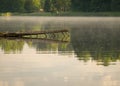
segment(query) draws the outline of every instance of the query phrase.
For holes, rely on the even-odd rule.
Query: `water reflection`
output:
[[[59,34],[55,39],[48,37],[48,39],[41,38],[37,39],[33,37],[32,39],[30,38],[0,38],[0,86],[120,86],[120,77],[118,76],[120,72],[120,33],[119,35],[120,29],[120,18],[109,18],[85,17],[73,17],[69,18],[65,17],[52,17],[48,18],[38,17],[9,17],[5,18],[0,16],[0,32],[6,32],[6,31],[10,32],[33,31],[49,30],[60,29],[68,29],[70,34],[68,39]]]
[[[69,53],[69,54],[74,52],[74,53],[79,60],[84,60],[82,61],[86,62],[90,60],[94,60],[96,61],[98,65],[102,65],[107,66],[114,63],[111,62],[115,62],[119,60],[120,60],[120,38],[119,40],[120,34],[119,36],[120,29],[119,18],[94,18],[96,17],[90,18],[66,18],[67,17],[59,18],[61,17],[55,18],[54,17],[48,18],[42,18],[42,16],[39,20],[38,17],[27,17],[23,18],[19,17],[15,17],[6,19],[7,18],[2,17],[0,23],[0,31],[3,32],[7,32],[5,31],[12,32],[31,31],[51,30],[56,30],[56,29],[60,30],[61,29],[68,29],[70,33],[70,39],[69,37],[65,37],[62,35],[57,35],[56,38],[50,39],[29,39],[31,38],[25,39],[7,39],[1,38],[0,41],[0,47],[4,52],[5,53],[22,53],[26,43],[30,48],[35,48],[37,54],[46,53],[56,53],[62,54]],[[66,42],[68,43],[63,43]]]
[[[2,49],[5,53],[9,54],[7,53],[20,53],[23,49],[24,45],[24,41],[22,40],[11,40],[0,38],[0,45],[1,51]]]
[[[76,54],[79,59],[80,60],[84,60],[85,62],[91,59],[94,60],[95,60],[99,63],[97,64],[104,64],[102,65],[107,66],[111,63],[109,62],[117,62],[115,61],[120,60],[120,38],[119,40],[120,35],[120,33],[119,35],[120,29],[118,28],[112,28],[114,29],[106,28],[102,28],[96,27],[98,28],[89,28],[91,29],[85,28],[81,28],[76,30],[72,29],[71,39],[72,45]]]

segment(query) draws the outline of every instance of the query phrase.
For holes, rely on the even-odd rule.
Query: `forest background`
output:
[[[4,13],[8,12],[15,13],[15,12],[20,13],[26,13],[43,12],[55,13],[70,12],[95,12],[93,13],[102,12],[108,12],[113,13],[120,12],[120,0],[0,0],[0,13]]]

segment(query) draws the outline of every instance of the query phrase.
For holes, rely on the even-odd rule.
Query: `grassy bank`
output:
[[[44,12],[30,13],[12,13],[9,12],[5,13],[0,13],[0,16],[109,16],[113,17],[111,16],[120,17],[120,12],[62,12],[58,13]]]

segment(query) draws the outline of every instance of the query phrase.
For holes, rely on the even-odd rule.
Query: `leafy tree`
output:
[[[40,0],[40,7],[41,9],[44,9],[45,2],[46,0]],[[49,1],[47,0],[47,1]]]
[[[9,6],[10,9],[9,10],[13,12],[23,12],[24,10],[24,6],[25,0],[12,0],[11,4],[10,2],[10,8]]]
[[[120,0],[112,0],[111,3],[111,7],[112,11],[120,11]]]
[[[33,7],[35,11],[38,11],[40,8],[40,0],[33,0]]]
[[[39,9],[43,9],[47,12],[59,12],[64,11],[62,12],[68,11],[72,9],[72,11],[76,11],[89,12],[87,11],[96,12],[112,11],[120,11],[120,1],[118,0],[11,0],[13,1],[9,0],[0,0],[0,12],[33,12],[41,10]]]
[[[28,12],[32,12],[33,7],[32,9],[33,5],[33,4],[32,0],[26,0],[25,2],[25,6],[24,7],[27,13]]]
[[[2,12],[6,11],[6,6],[5,8],[6,3],[5,0],[0,0],[0,12]]]
[[[69,0],[45,0],[44,10],[48,12],[51,11],[56,12],[57,11],[61,12],[62,11],[68,11],[70,9],[71,1]]]
[[[44,9],[46,12],[50,12],[51,10],[51,0],[45,0]]]
[[[72,5],[72,9],[75,11],[89,11],[90,8],[91,0],[71,0]]]
[[[99,12],[102,11],[110,11],[111,9],[111,0],[91,0],[91,11]]]
[[[25,0],[11,0],[13,1],[7,0],[1,0],[0,3],[0,11],[3,12],[20,12],[24,11],[24,4]]]
[[[61,9],[59,10],[64,11],[69,11],[71,7],[71,0],[61,0],[61,7],[60,5]]]
[[[40,8],[40,0],[26,0],[25,2],[25,6],[24,7],[26,11],[27,12],[31,12],[38,11]]]

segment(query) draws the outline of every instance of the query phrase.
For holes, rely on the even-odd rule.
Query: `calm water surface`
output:
[[[1,37],[0,40],[0,86],[120,86],[120,44],[120,17],[0,17],[0,31],[5,33],[10,32],[25,32],[42,31],[59,30],[66,29],[70,32],[62,34],[62,33],[55,34],[55,36],[51,35],[52,34],[47,35],[47,39],[44,35],[39,35],[39,38],[35,38],[35,35],[30,38],[5,38]]]

